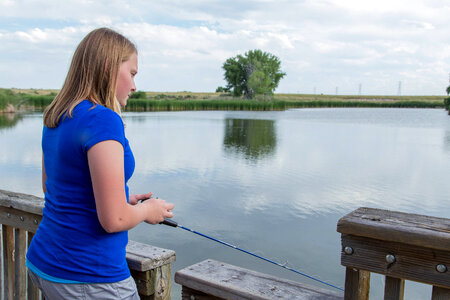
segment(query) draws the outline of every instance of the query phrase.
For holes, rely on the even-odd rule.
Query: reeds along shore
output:
[[[250,110],[259,111],[282,110],[293,108],[345,107],[385,107],[408,108],[444,108],[449,109],[450,99],[442,96],[344,96],[289,94],[276,94],[272,96],[266,96],[251,100],[239,98],[234,98],[226,94],[214,93],[192,93],[188,92],[168,93],[156,93],[148,92],[143,95],[141,91],[139,96],[145,95],[146,98],[140,98],[130,97],[125,111],[173,111],[196,110]],[[7,89],[0,89],[0,111],[4,110],[10,104],[17,109],[24,108],[28,110],[42,111],[46,106],[50,104],[56,94],[55,90],[35,90],[26,92]]]

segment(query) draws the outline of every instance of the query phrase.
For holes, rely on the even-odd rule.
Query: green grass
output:
[[[0,89],[0,111],[6,109],[6,106],[7,108],[8,104],[12,104],[13,105],[18,102],[17,95],[14,93],[9,89]]]
[[[380,96],[331,95],[285,94],[276,94],[272,96],[261,96],[253,100],[249,100],[241,98],[233,98],[229,94],[181,92],[172,93],[150,92],[138,92],[129,99],[125,111],[172,111],[195,110],[253,110],[257,111],[282,110],[293,108],[345,107],[386,107],[409,108],[449,108],[450,100],[444,103],[444,99],[450,99],[443,96]],[[50,104],[56,94],[57,90],[20,90],[0,89],[0,110],[4,109],[8,104],[12,104],[15,108],[23,107],[36,110],[42,110]]]
[[[420,99],[408,100],[404,99],[392,100],[382,100],[376,99],[360,100],[327,98],[311,99],[306,98],[299,100],[293,99],[285,100],[275,97],[274,99],[261,101],[262,100],[225,99],[203,100],[164,100],[142,99],[129,99],[127,104],[126,111],[170,111],[193,110],[254,110],[258,111],[277,110],[283,110],[291,108],[308,108],[331,107],[384,107],[407,108],[443,108],[445,103],[441,100],[431,99]]]

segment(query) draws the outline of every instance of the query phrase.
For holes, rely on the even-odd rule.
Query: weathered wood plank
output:
[[[3,259],[4,267],[3,272],[4,270],[3,276],[4,280],[3,284],[4,288],[4,299],[14,299],[14,274],[15,270],[14,263],[14,228],[6,225],[2,225],[3,239]]]
[[[182,286],[182,300],[193,300],[191,299],[200,300],[222,300],[225,298],[221,298],[209,295],[202,292],[191,289],[186,287],[187,286]]]
[[[39,296],[40,291],[39,290],[33,283],[27,272],[27,282],[28,282],[27,286],[27,290],[28,300],[36,300],[40,299]],[[28,248],[34,235],[34,233],[30,232],[29,231],[27,237],[28,241],[27,244],[27,248]]]
[[[217,297],[227,299],[288,299],[292,300],[315,299],[343,299],[342,293],[327,290],[291,281],[227,264],[212,260],[206,260],[178,271],[175,273],[175,282],[185,287]]]
[[[171,286],[172,288],[171,281],[171,264],[166,264],[154,270],[154,285],[155,289],[154,298],[156,300],[170,300],[171,298]]]
[[[403,300],[404,296],[404,290],[405,280],[388,276],[386,276],[385,285],[385,289],[384,300]]]
[[[132,276],[136,283],[137,288],[139,295],[144,296],[149,296],[154,294],[155,290],[154,280],[154,276],[152,277],[152,270],[144,271],[146,272],[137,271],[130,269],[131,276]]]
[[[4,190],[0,190],[0,206],[14,208],[23,211],[28,212],[33,214],[42,215],[42,211],[44,206],[44,199],[42,198],[27,194],[18,193]]]
[[[3,233],[2,226],[0,226],[0,299],[3,299]]]
[[[360,270],[349,267],[346,268],[345,288],[345,292],[344,299],[347,300],[369,300],[370,280],[370,272],[364,270]]]
[[[175,251],[156,247],[149,245],[133,241],[130,240],[126,248],[126,257],[129,268],[135,270],[143,272],[149,270],[154,269],[163,265],[169,264],[173,262],[176,258]]]
[[[20,228],[32,232],[36,232],[37,229],[42,219],[42,215],[34,214],[30,213],[13,208],[9,208],[0,206],[0,223],[16,228]]]
[[[433,286],[432,295],[432,300],[446,300],[450,299],[450,289],[443,288],[439,287]]]
[[[450,277],[448,272],[444,273],[440,273],[435,269],[438,264],[450,265],[450,252],[410,245],[402,243],[391,242],[343,234],[342,241],[341,264],[347,267],[351,267],[370,271],[398,278],[426,283],[449,288],[450,286]],[[394,255],[396,261],[389,264],[386,260],[387,254]],[[351,247],[354,252],[350,255],[345,253],[345,247]]]
[[[132,270],[130,270],[131,274],[135,281],[137,286],[138,292],[141,297],[146,296],[151,296],[153,295],[152,299],[171,299],[171,284],[172,280],[171,271],[171,264],[167,264],[160,267],[150,270],[143,272]]]
[[[15,300],[26,300],[26,283],[27,275],[25,263],[26,247],[26,231],[22,229],[15,228],[15,256],[14,254],[15,260]]]
[[[450,251],[450,219],[413,214],[377,209],[363,207],[356,210],[340,219],[337,225],[337,231],[343,234],[348,234],[369,237],[375,239],[397,242],[439,250]]]

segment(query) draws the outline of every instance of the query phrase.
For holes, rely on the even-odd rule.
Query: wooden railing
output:
[[[370,272],[386,275],[384,300],[401,300],[404,296],[405,279],[433,285],[432,300],[450,299],[450,219],[439,218],[370,208],[360,208],[338,220],[337,230],[342,234],[341,264],[346,267],[345,288],[344,294],[310,286],[211,260],[206,260],[178,271],[175,275],[175,281],[182,285],[182,299],[333,299],[358,300],[369,299],[370,279]],[[42,218],[43,198],[0,190],[0,216],[2,243],[2,256],[3,262],[0,266],[0,272],[4,299],[40,299],[39,292],[27,278],[25,263],[25,256],[27,247]],[[131,273],[137,284],[141,299],[170,299],[171,281],[171,263],[176,259],[174,251],[130,241],[127,247],[127,260]]]
[[[431,296],[433,300],[450,300],[450,223],[450,219],[447,219],[368,208],[360,208],[338,220],[337,230],[342,234],[341,264],[346,267],[345,288],[344,295],[263,274],[211,260],[207,260],[181,270],[175,273],[175,282],[182,284],[182,299],[228,299],[333,299],[358,300],[369,299],[370,279],[370,272],[386,275],[384,296],[385,300],[403,300],[405,280],[409,280],[431,284],[433,288]]]
[[[346,267],[345,292],[345,300],[351,300],[369,299],[370,279],[370,272],[378,273],[385,275],[385,283],[384,300],[403,300],[405,280],[410,280],[429,284],[433,286],[432,293],[432,300],[450,299],[450,273],[448,269],[450,265],[450,219],[439,218],[370,208],[360,208],[338,220],[337,231],[341,233],[342,248],[341,255],[341,264]]]
[[[204,261],[175,272],[175,282],[182,285],[182,300],[199,299],[244,299],[271,300],[276,299],[299,300],[311,299],[312,300],[339,300],[343,299],[342,293],[316,287],[257,272],[210,259]]]
[[[41,299],[40,292],[27,277],[27,270],[25,264],[25,257],[27,248],[42,218],[42,211],[44,204],[44,199],[35,196],[0,190],[0,216],[2,249],[0,253],[3,260],[0,264],[1,288],[0,296],[7,300],[18,299]],[[171,264],[175,259],[175,251],[159,248],[136,242],[130,241],[127,247],[127,260],[130,271],[136,282],[141,299],[171,299]]]

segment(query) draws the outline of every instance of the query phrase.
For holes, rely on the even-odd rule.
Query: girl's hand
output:
[[[129,196],[129,204],[134,205],[135,205],[140,201],[147,200],[151,198],[152,194],[152,192],[150,192],[146,194],[134,194]]]
[[[166,218],[172,218],[174,214],[170,211],[174,208],[174,204],[165,202],[165,200],[156,198],[151,198],[139,204],[146,207],[147,211],[145,222],[152,224],[157,224],[161,222]]]

